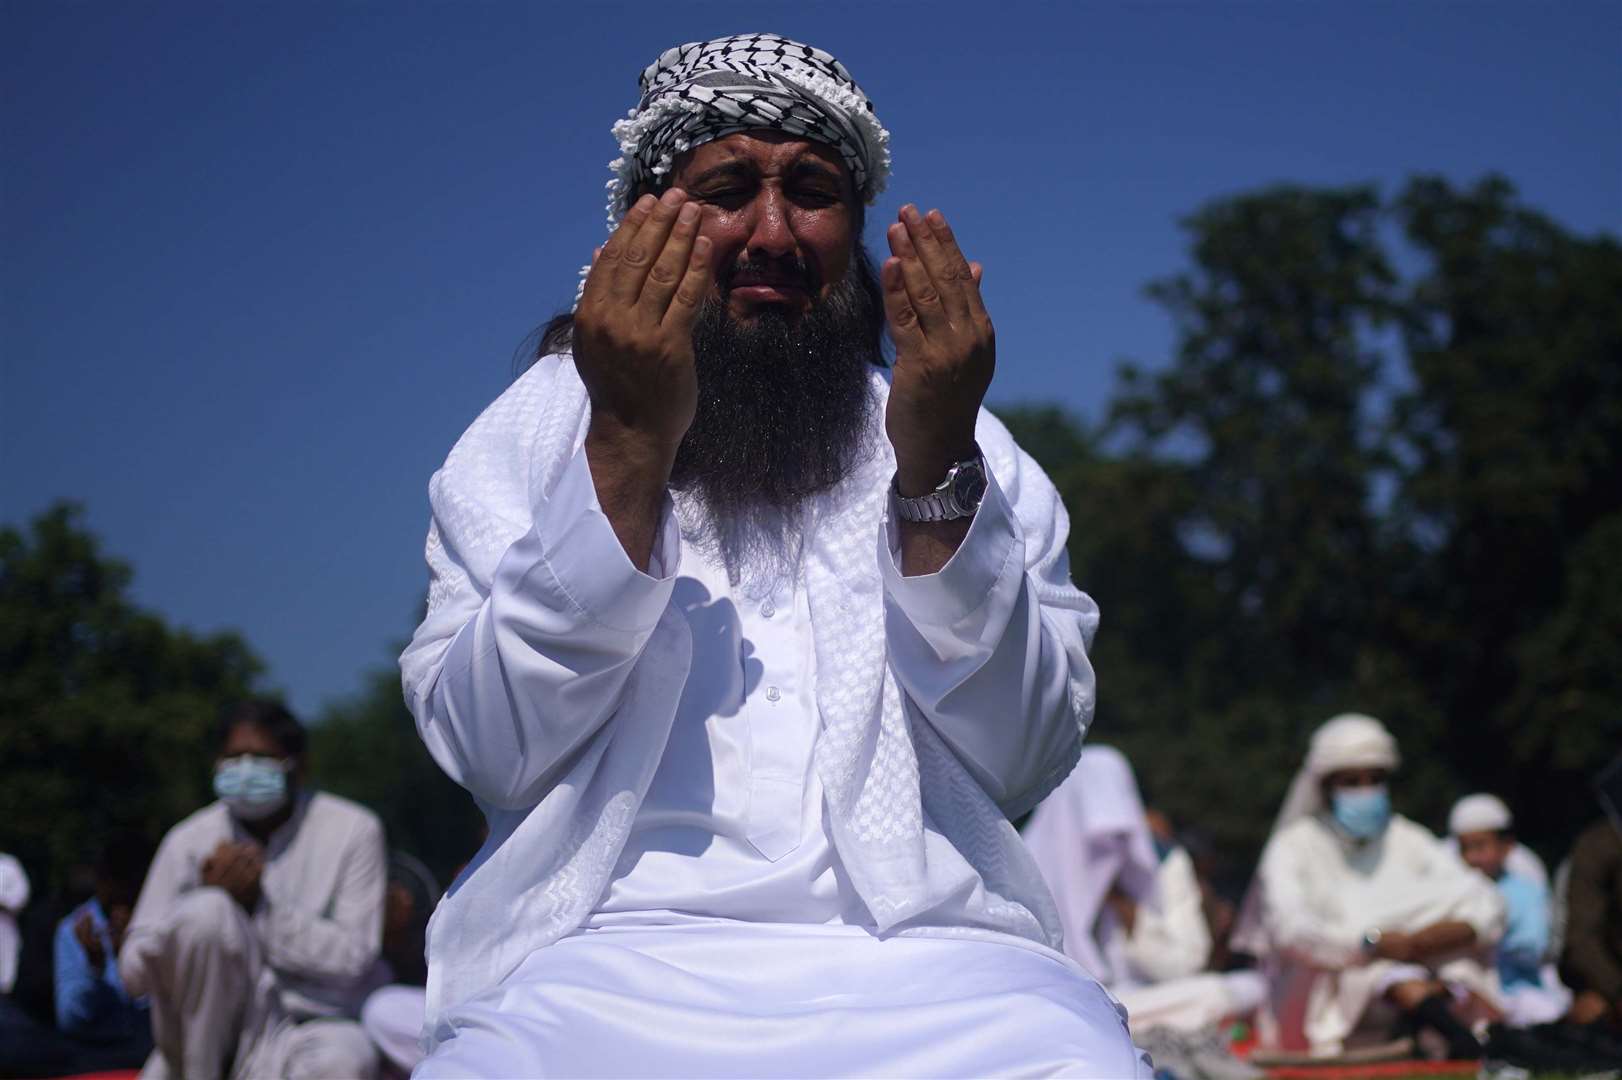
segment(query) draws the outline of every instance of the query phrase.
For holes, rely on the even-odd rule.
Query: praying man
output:
[[[118,955],[118,970],[128,994],[148,997],[155,1048],[141,1072],[142,1080],[280,1077],[297,1080],[337,1077],[369,1078],[377,1071],[376,1053],[355,1017],[373,978],[381,944],[386,864],[382,824],[372,812],[339,796],[304,788],[306,729],[289,711],[275,701],[249,700],[226,709],[219,724],[213,785],[217,800],[180,821],[164,836],[145,878]]]
[[[1066,516],[1049,481],[982,406],[996,350],[980,281],[943,214],[906,205],[885,233],[890,255],[875,269],[862,244],[864,213],[889,174],[889,137],[852,75],[827,52],[763,33],[672,47],[642,73],[638,106],[614,127],[623,155],[612,165],[611,236],[593,256],[573,313],[548,325],[535,363],[467,430],[431,483],[429,611],[401,659],[405,695],[430,753],[483,807],[491,835],[438,907],[429,933],[426,1048],[415,1076],[1148,1075],[1114,1000],[1061,951],[1056,910],[1012,825],[1072,770],[1092,710],[1094,682],[1086,652],[1098,611],[1068,580]],[[887,381],[880,341],[886,325],[896,348]]]

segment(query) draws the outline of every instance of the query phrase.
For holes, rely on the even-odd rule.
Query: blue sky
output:
[[[1167,321],[1140,288],[1184,263],[1177,219],[1211,197],[1278,181],[1394,184],[1417,170],[1468,180],[1500,170],[1537,206],[1585,234],[1622,225],[1622,7],[1615,3],[948,3],[829,4],[153,3],[5,0],[0,6],[0,523],[20,524],[60,497],[79,499],[109,551],[134,563],[136,599],[182,626],[240,629],[270,664],[269,680],[306,713],[360,688],[361,671],[390,662],[389,643],[408,635],[425,581],[426,481],[462,429],[508,382],[517,343],[571,297],[577,269],[600,239],[610,122],[634,102],[636,74],[666,46],[725,33],[770,30],[827,47],[856,74],[894,135],[895,173],[868,226],[874,239],[904,200],[944,209],[971,257],[982,261],[1000,348],[992,401],[1053,400],[1095,416],[1120,358],[1162,362],[1172,342]]]

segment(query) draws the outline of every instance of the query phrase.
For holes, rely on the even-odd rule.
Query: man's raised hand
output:
[[[606,245],[595,254],[575,316],[573,346],[575,365],[591,400],[591,418],[586,439],[586,453],[599,501],[629,559],[640,569],[648,568],[666,487],[678,447],[694,417],[697,404],[697,379],[691,338],[694,322],[711,286],[710,241],[697,235],[701,208],[687,202],[685,192],[674,187],[658,199],[646,194],[633,206]]]
[[[905,497],[924,495],[942,480],[953,463],[973,457],[975,420],[996,365],[994,331],[980,294],[981,267],[965,259],[944,216],[936,209],[924,215],[908,203],[886,233],[892,253],[880,271],[885,310],[897,352],[886,416],[886,430],[896,452],[898,485]]]
[[[105,950],[95,928],[91,914],[87,911],[82,913],[73,925],[73,931],[76,939],[85,953],[88,962],[92,970],[99,975],[104,967],[107,958]]]
[[[701,207],[687,202],[685,192],[673,187],[658,199],[646,194],[632,207],[605,246],[595,254],[575,316],[573,339],[575,364],[591,398],[593,434],[599,442],[607,438],[618,452],[663,459],[666,471],[694,415],[698,396],[691,336],[695,318],[711,286],[708,239],[697,236]]]

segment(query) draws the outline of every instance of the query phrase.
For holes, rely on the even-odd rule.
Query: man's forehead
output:
[[[257,724],[245,721],[236,724],[229,731],[220,752],[220,756],[227,757],[250,753],[262,756],[287,757],[286,753],[271,733]]]
[[[679,156],[675,164],[675,174],[680,181],[714,168],[740,162],[746,163],[768,175],[783,173],[794,167],[809,164],[833,173],[848,184],[850,175],[838,152],[826,144],[773,129],[753,129],[733,133],[697,146]]]

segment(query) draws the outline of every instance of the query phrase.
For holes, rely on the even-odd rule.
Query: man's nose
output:
[[[748,254],[751,259],[772,260],[794,255],[797,249],[797,241],[790,223],[787,204],[782,192],[768,185],[760,190],[753,204],[753,215],[748,243]]]

